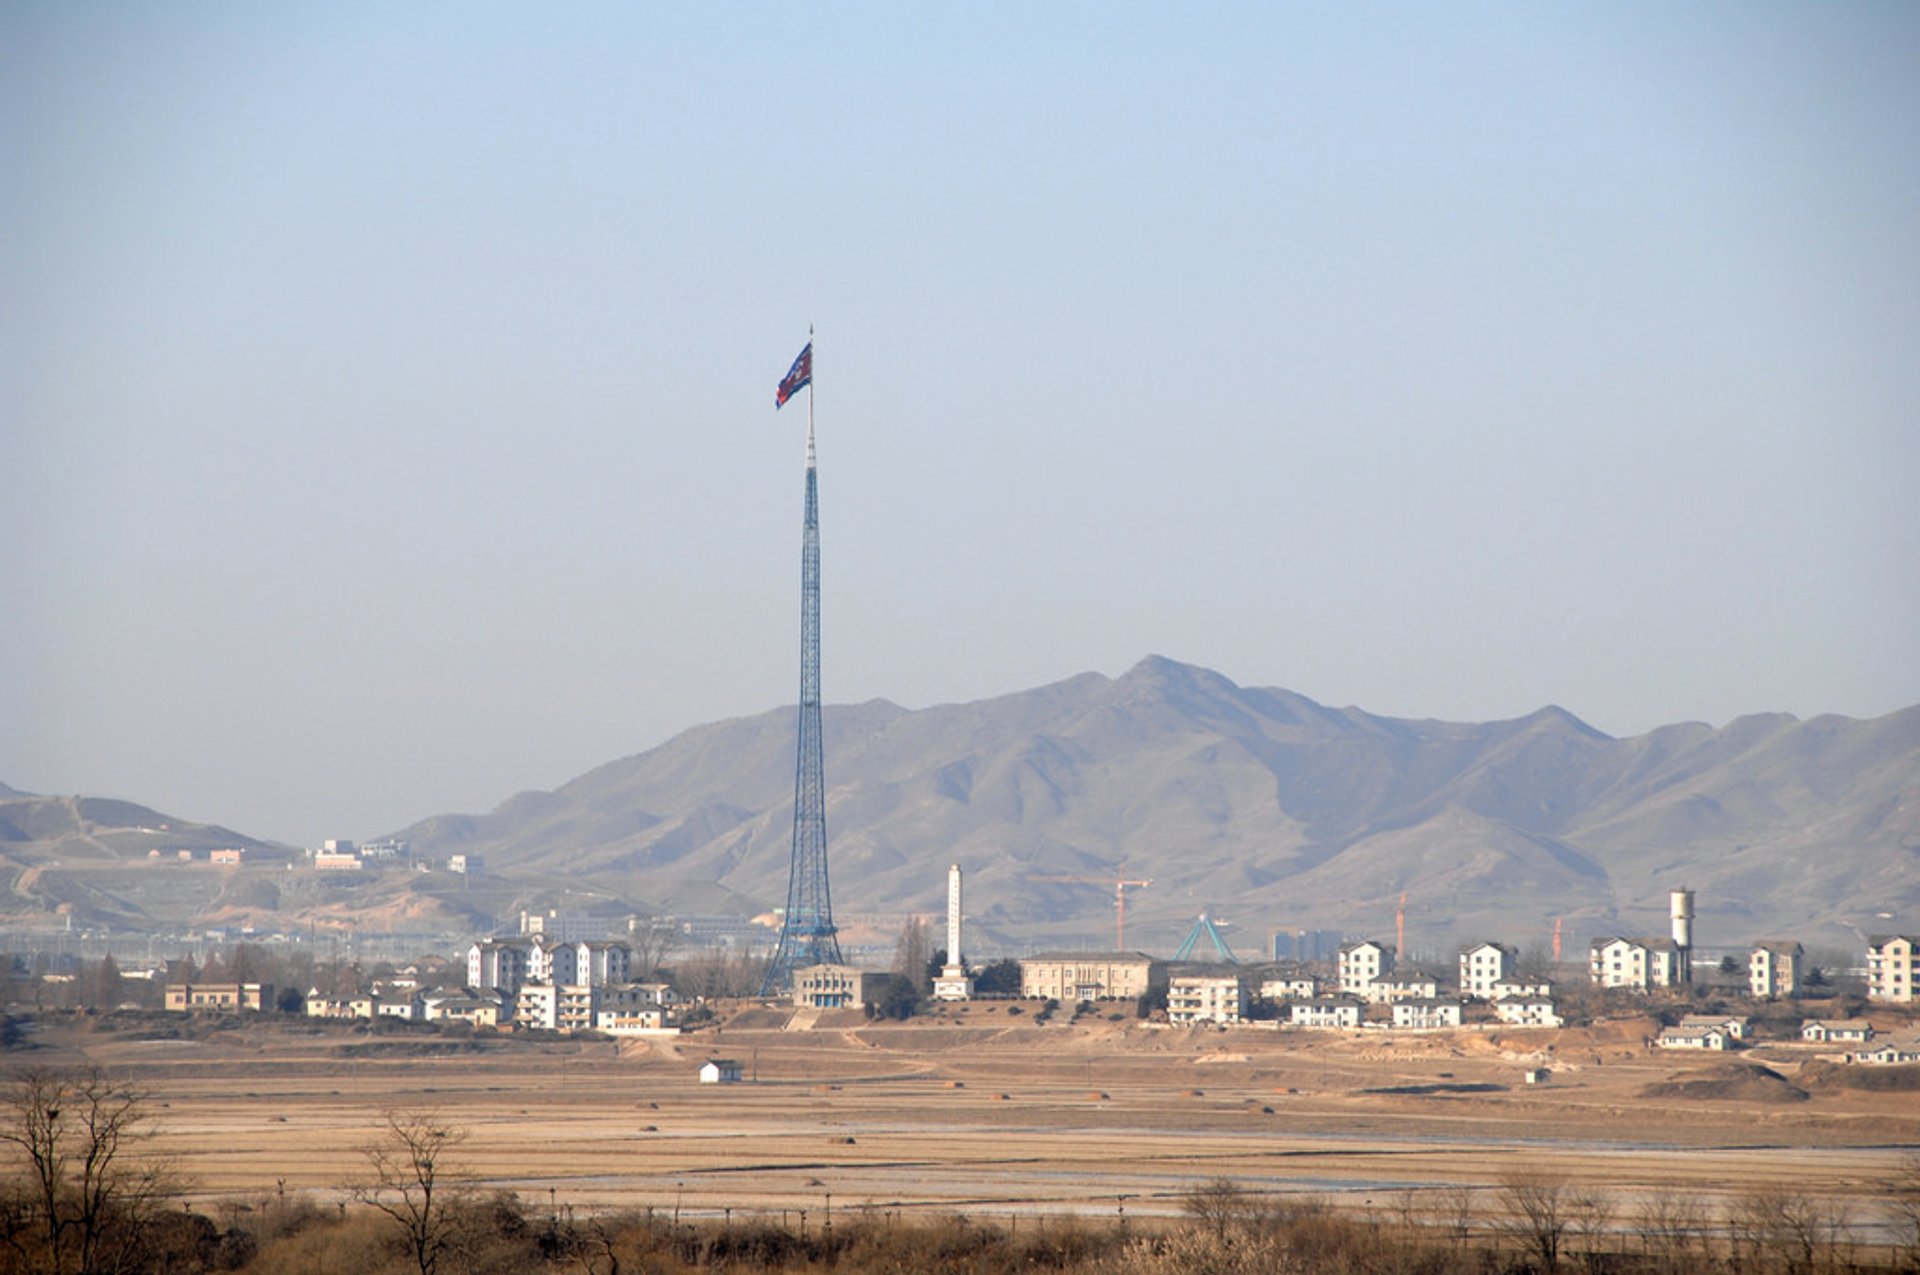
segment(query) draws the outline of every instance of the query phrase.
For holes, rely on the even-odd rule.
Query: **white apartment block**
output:
[[[1904,935],[1876,935],[1870,937],[1867,950],[1868,999],[1890,1003],[1913,1003],[1916,999],[1916,985],[1920,978],[1920,938]]]
[[[1461,994],[1474,999],[1491,1000],[1496,995],[1495,985],[1512,976],[1517,962],[1517,949],[1489,940],[1461,948],[1459,955],[1458,987]]]
[[[594,1027],[600,989],[584,984],[563,984],[529,983],[521,987],[516,998],[514,1020],[517,1025],[565,1032],[590,1030]]]
[[[1344,995],[1367,996],[1373,983],[1392,970],[1394,965],[1395,948],[1372,940],[1361,940],[1341,945],[1338,958],[1339,990]]]
[[[1748,962],[1749,986],[1751,995],[1760,999],[1775,999],[1794,996],[1799,989],[1804,951],[1798,942],[1787,940],[1763,940],[1751,950]]]
[[[1684,979],[1680,963],[1685,953],[1669,939],[1609,937],[1593,939],[1590,956],[1590,969],[1594,985],[1602,987],[1645,990],[1678,986]]]
[[[1511,976],[1495,982],[1491,989],[1491,999],[1496,1000],[1509,997],[1533,997],[1550,999],[1555,992],[1551,981],[1546,979],[1530,979]]]
[[[515,992],[528,976],[529,948],[520,944],[483,939],[471,945],[467,954],[467,986],[473,990]]]
[[[1178,1025],[1202,1023],[1239,1023],[1245,1019],[1248,1006],[1248,993],[1245,981],[1237,976],[1178,976],[1169,981],[1167,1012],[1169,1022]]]
[[[526,979],[532,982],[602,986],[626,982],[632,961],[630,950],[624,943],[584,940],[583,941],[534,943],[528,950]]]

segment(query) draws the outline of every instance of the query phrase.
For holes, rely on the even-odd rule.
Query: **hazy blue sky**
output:
[[[1491,720],[1557,702],[1611,734],[1766,710],[1877,716],[1920,697],[1920,5],[1890,4],[1001,5],[13,3],[0,13],[0,781],[29,790],[122,796],[277,839],[369,838],[434,812],[483,809],[712,720],[780,707],[795,698],[804,403],[774,413],[773,387],[816,323],[826,700],[968,701],[1160,654],[1386,715]]]

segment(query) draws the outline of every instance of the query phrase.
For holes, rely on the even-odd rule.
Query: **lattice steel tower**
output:
[[[801,610],[801,664],[795,798],[789,888],[779,943],[760,990],[763,997],[789,990],[794,970],[821,963],[843,963],[831,910],[826,838],[820,678],[820,566],[816,456],[813,425],[812,346],[811,339],[779,388],[777,406],[804,385],[809,392],[803,530]]]

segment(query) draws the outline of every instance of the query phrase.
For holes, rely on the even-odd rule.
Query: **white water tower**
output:
[[[1694,896],[1692,891],[1683,887],[1672,891],[1670,897],[1671,937],[1676,949],[1676,974],[1679,982],[1691,983],[1691,958],[1693,943]]]

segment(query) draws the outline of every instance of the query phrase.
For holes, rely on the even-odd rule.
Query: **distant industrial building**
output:
[[[1276,961],[1302,963],[1332,962],[1337,960],[1343,936],[1339,930],[1303,930],[1276,930],[1271,937],[1270,950],[1271,958]]]

